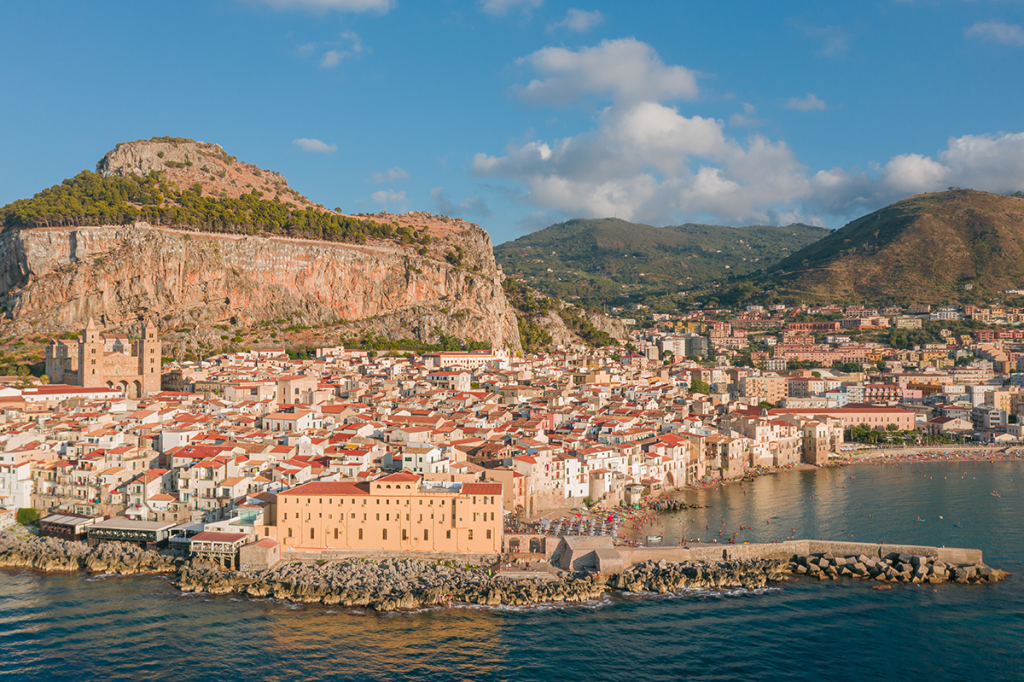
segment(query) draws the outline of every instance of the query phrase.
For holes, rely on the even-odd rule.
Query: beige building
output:
[[[128,398],[138,398],[154,394],[161,390],[161,343],[158,338],[156,326],[150,321],[143,326],[141,338],[131,341],[125,334],[101,334],[91,319],[78,340],[53,340],[47,348],[45,364],[47,376],[51,383],[93,388],[105,387],[121,391]]]
[[[744,397],[755,398],[760,402],[766,402],[774,405],[788,396],[788,381],[786,377],[771,375],[762,376],[745,376],[740,379],[740,387],[741,393]]]
[[[415,474],[400,472],[366,483],[336,482],[311,482],[280,493],[277,506],[278,538],[284,551],[316,552],[326,550],[406,551],[460,553],[499,553],[502,548],[502,524],[503,492],[501,483],[430,482]]]

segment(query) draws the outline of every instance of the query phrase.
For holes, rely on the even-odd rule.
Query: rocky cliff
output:
[[[94,317],[101,326],[122,330],[142,319],[159,320],[162,329],[194,328],[198,333],[221,324],[244,326],[266,321],[287,320],[289,324],[318,325],[371,318],[374,328],[398,338],[436,339],[440,333],[519,348],[516,319],[503,294],[496,266],[476,273],[387,244],[354,245],[286,239],[198,233],[140,225],[31,229],[5,232],[0,239],[0,297],[18,333],[57,333],[77,329]],[[489,245],[479,234],[466,234],[478,238],[474,248],[484,252]]]
[[[264,324],[320,326],[359,321],[362,327],[396,338],[415,338],[434,343],[441,334],[520,350],[516,316],[505,297],[488,234],[476,225],[422,213],[350,217],[402,227],[419,239],[376,239],[355,243],[204,231],[201,226],[111,225],[7,228],[0,235],[0,302],[6,312],[5,335],[54,334],[80,329],[91,318],[109,329],[129,330],[142,319],[157,320],[164,335],[175,330],[187,336],[180,345],[219,345],[223,329]],[[206,195],[249,192],[258,181],[262,191],[279,191],[281,200],[327,212],[287,187],[281,176],[238,162],[214,144],[157,141],[121,144],[96,165],[100,175],[111,176],[161,171],[168,182],[187,187],[200,182]]]

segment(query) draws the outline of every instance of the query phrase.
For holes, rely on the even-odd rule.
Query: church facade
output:
[[[78,340],[53,340],[47,348],[45,366],[47,375],[51,383],[87,387],[106,387],[122,391],[126,397],[136,399],[160,392],[161,378],[161,358],[162,346],[157,334],[156,326],[151,322],[144,324],[140,338],[131,340],[124,334],[101,333],[91,319]]]

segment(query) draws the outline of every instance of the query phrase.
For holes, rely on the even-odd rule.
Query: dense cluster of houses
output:
[[[771,336],[770,326],[740,331],[734,322],[691,316],[660,321],[617,349],[568,348],[518,358],[504,351],[377,353],[335,347],[317,349],[312,359],[294,360],[281,349],[221,354],[201,361],[164,366],[162,390],[134,400],[115,388],[56,385],[0,389],[0,507],[161,526],[170,542],[216,533],[229,545],[268,538],[291,550],[398,549],[445,551],[500,551],[503,518],[586,504],[620,504],[657,491],[741,477],[752,469],[823,463],[842,450],[849,431],[858,426],[916,438],[983,433],[986,439],[1021,439],[1019,375],[1006,373],[1017,360],[1017,331],[978,332],[974,337],[950,336],[941,357],[871,346],[862,360],[884,363],[886,372],[845,372],[829,367],[774,372],[766,363],[734,367],[739,338]],[[788,322],[774,339],[773,348],[813,345],[819,335],[835,336],[829,350],[843,349],[842,322]],[[739,317],[770,321],[782,312],[750,310]],[[870,319],[893,311],[849,311]],[[842,358],[861,358],[853,349]]]

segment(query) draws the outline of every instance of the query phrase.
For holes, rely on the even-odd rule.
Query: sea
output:
[[[988,564],[1014,574],[995,586],[898,586],[889,591],[873,590],[870,583],[795,579],[764,590],[611,597],[577,606],[514,608],[468,607],[382,615],[360,610],[225,596],[181,594],[159,577],[48,576],[26,571],[0,571],[0,680],[360,680],[796,680],[812,682],[896,680],[1024,680],[1024,462],[907,463],[867,464],[813,471],[792,471],[687,494],[688,500],[708,507],[664,515],[665,543],[699,537],[754,542],[782,540],[789,536],[981,548]]]

